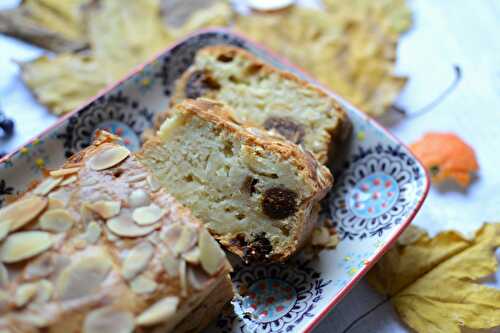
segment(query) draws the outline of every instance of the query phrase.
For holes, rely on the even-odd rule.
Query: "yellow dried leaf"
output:
[[[22,64],[22,76],[24,81],[33,92],[41,103],[47,106],[55,115],[60,115],[73,110],[83,104],[98,93],[107,83],[100,74],[99,66],[91,56],[68,54],[62,54],[51,58],[44,56],[33,61]]]
[[[411,23],[411,16],[403,0],[366,1],[358,0],[353,2],[349,1],[330,1],[329,11],[325,11],[295,7],[275,13],[256,14],[240,17],[236,24],[237,29],[288,58],[313,74],[319,81],[346,98],[366,112],[373,115],[380,115],[391,106],[407,80],[393,74],[396,57],[396,48],[399,35],[407,29]]]
[[[385,255],[368,275],[368,280],[378,291],[391,297],[391,301],[404,322],[417,332],[429,332],[460,333],[462,327],[477,329],[486,329],[500,326],[500,290],[480,285],[477,281],[497,271],[497,261],[495,255],[495,249],[500,246],[500,224],[486,224],[476,234],[475,240],[468,240],[457,233],[449,231],[441,233],[432,239],[425,233],[409,245],[398,244]]]
[[[146,61],[167,46],[173,39],[164,27],[160,15],[159,0],[124,1],[120,0],[106,0],[89,10],[88,29],[90,43],[95,59],[101,66],[107,82],[111,82],[122,77],[138,65]]]
[[[69,39],[74,40],[85,40],[84,9],[92,0],[24,0],[20,8],[24,13],[38,25],[51,31],[56,32]]]

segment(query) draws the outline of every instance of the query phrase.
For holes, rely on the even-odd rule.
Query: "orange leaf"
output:
[[[473,149],[459,137],[452,133],[440,133],[432,132],[426,134],[418,141],[410,145],[410,148],[429,171],[434,182],[439,183],[449,179],[453,180],[463,187],[467,187],[470,183],[471,179],[471,174],[479,170],[479,166]]]

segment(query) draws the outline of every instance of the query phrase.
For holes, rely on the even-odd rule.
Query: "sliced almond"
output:
[[[58,178],[48,177],[39,184],[33,191],[34,194],[37,195],[43,196],[47,195],[50,191],[59,185],[63,180],[63,178]]]
[[[165,271],[168,276],[172,278],[177,277],[179,274],[179,268],[180,262],[173,254],[167,253],[162,258],[162,263]]]
[[[131,281],[130,286],[132,291],[137,294],[148,294],[152,293],[156,290],[157,286],[157,283],[149,278],[142,275],[139,275]]]
[[[65,186],[70,184],[78,180],[78,177],[75,175],[71,175],[73,176],[68,177],[61,182],[60,185],[61,186]]]
[[[47,232],[37,231],[25,231],[12,234],[5,240],[0,249],[0,260],[5,263],[12,263],[21,261],[42,253],[51,247],[54,242],[53,236]]]
[[[210,282],[214,279],[209,277],[206,272],[201,269],[197,267],[194,267],[188,266],[187,271],[187,280],[192,287],[196,290],[202,290],[206,288],[210,283]]]
[[[167,296],[154,304],[148,308],[143,312],[136,318],[136,324],[140,326],[150,326],[158,324],[167,321],[171,319],[175,316],[179,302],[179,298],[175,296]]]
[[[92,311],[86,315],[83,325],[83,333],[132,333],[135,327],[133,314],[122,309],[118,309],[111,306],[100,308]]]
[[[123,146],[117,146],[119,145],[102,150],[98,151],[89,161],[89,165],[91,169],[95,171],[99,171],[107,169],[115,166],[120,163],[127,158],[130,154],[129,150]]]
[[[72,263],[61,272],[57,280],[56,287],[56,293],[59,299],[64,301],[65,300],[75,299],[88,296],[98,291],[101,286],[101,284],[106,278],[112,267],[111,260],[105,255],[99,252],[90,256],[79,259]]]
[[[54,271],[55,265],[54,256],[50,253],[45,253],[34,260],[29,263],[24,270],[23,274],[23,278],[27,280],[31,280],[46,277],[50,275]]]
[[[84,238],[87,242],[91,244],[95,244],[99,239],[101,235],[102,231],[100,226],[97,222],[93,221],[88,224],[84,237]]]
[[[0,210],[0,224],[8,223],[10,226],[9,231],[11,232],[16,230],[22,227],[33,220],[37,216],[46,208],[47,204],[47,199],[42,197],[36,196],[31,196],[22,199]]]
[[[10,294],[4,289],[0,289],[0,313],[4,314],[12,308],[12,302]]]
[[[226,259],[225,253],[220,247],[218,243],[213,239],[206,229],[203,229],[200,233],[199,237],[200,259],[201,265],[208,274],[213,275],[219,271],[224,264]]]
[[[75,238],[72,243],[75,249],[80,250],[86,249],[85,248],[87,244],[86,240],[81,238]]]
[[[130,193],[128,201],[130,207],[133,208],[141,207],[146,206],[150,204],[150,198],[147,192],[143,189],[136,189]]]
[[[137,274],[145,269],[151,260],[153,256],[154,248],[152,244],[148,241],[144,241],[135,246],[130,252],[126,258],[123,263],[122,273],[125,279],[130,280],[134,278]]]
[[[90,204],[88,207],[92,210],[98,214],[104,219],[108,219],[115,216],[119,214],[121,207],[121,202],[119,201],[112,201],[100,200]]]
[[[39,303],[44,303],[49,301],[52,297],[54,288],[52,283],[48,280],[44,279],[37,282],[37,291],[36,296],[34,300],[34,302]]]
[[[147,176],[146,179],[152,191],[154,192],[158,191],[161,187],[160,183],[159,182],[156,178],[156,177],[150,174],[150,175]]]
[[[7,268],[1,262],[0,265],[0,287],[5,287],[9,282],[9,276]]]
[[[165,242],[173,251],[175,254],[179,255],[193,248],[197,241],[197,230],[187,224],[175,223],[166,227],[162,235]]]
[[[37,285],[34,283],[28,283],[20,285],[16,290],[15,297],[15,303],[17,307],[21,307],[25,305],[32,300],[35,296],[37,292]]]
[[[125,215],[121,215],[114,218],[108,220],[106,225],[113,233],[119,236],[126,237],[139,237],[147,235],[159,227],[160,227],[160,224],[156,224],[144,226],[140,226],[135,223],[130,216]]]
[[[133,212],[132,217],[135,222],[140,225],[149,225],[158,222],[162,218],[166,211],[153,203],[148,206],[136,208]]]
[[[80,169],[80,167],[74,167],[70,168],[64,168],[56,170],[50,171],[50,176],[55,177],[62,177],[68,175],[73,174],[79,171]]]
[[[80,217],[82,222],[87,223],[93,221],[95,218],[93,210],[90,208],[91,204],[87,202],[83,202],[80,207]]]
[[[0,222],[0,241],[2,241],[8,235],[10,227],[10,223],[8,222]]]
[[[324,246],[330,239],[330,235],[329,230],[325,227],[316,227],[313,231],[311,242],[312,245],[317,246]]]
[[[199,264],[200,260],[200,252],[201,254],[199,247],[196,247],[182,254],[182,258],[184,258],[188,263],[195,264]]]
[[[133,183],[141,181],[144,181],[148,175],[148,173],[147,172],[143,172],[138,174],[132,175],[130,175],[127,179],[127,180],[129,183]]]
[[[75,221],[69,212],[64,209],[60,208],[56,209],[50,210],[44,213],[41,217],[39,221],[39,226],[40,224],[41,229],[54,232],[64,232],[70,229],[74,225]]]

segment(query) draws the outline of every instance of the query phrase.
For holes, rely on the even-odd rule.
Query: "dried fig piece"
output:
[[[294,214],[297,210],[297,201],[298,195],[293,191],[286,188],[280,187],[275,187],[269,189],[265,191],[264,196],[262,202],[262,207],[264,214],[273,219],[284,219]]]
[[[185,92],[186,97],[194,99],[204,96],[207,91],[220,89],[220,85],[215,79],[211,77],[209,72],[205,71],[198,70],[191,73],[186,83]]]
[[[263,126],[268,130],[274,130],[283,136],[288,140],[294,143],[298,144],[302,143],[305,133],[304,126],[289,118],[281,117],[270,117],[264,122]]]

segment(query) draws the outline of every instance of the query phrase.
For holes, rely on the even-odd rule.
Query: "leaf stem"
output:
[[[441,103],[447,96],[455,90],[461,80],[462,76],[462,71],[460,65],[453,65],[454,72],[455,76],[451,84],[438,96],[426,105],[415,111],[409,112],[395,105],[392,106],[391,109],[407,117],[412,117],[419,116],[431,110]]]
[[[376,310],[381,306],[388,302],[391,298],[390,296],[386,296],[386,297],[374,306],[369,310],[351,322],[342,332],[342,333],[346,333],[358,323],[366,317]]]

